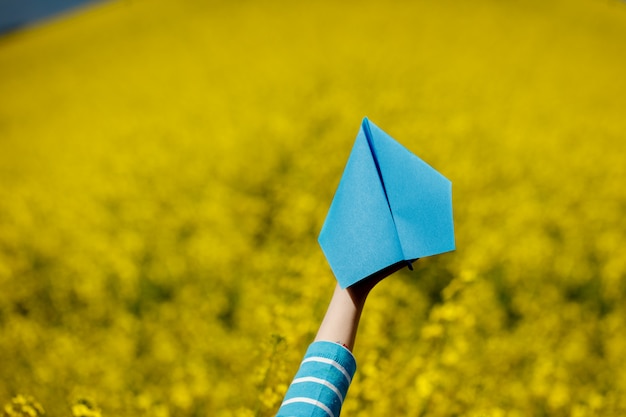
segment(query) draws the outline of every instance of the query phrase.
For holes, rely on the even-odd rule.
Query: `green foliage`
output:
[[[414,272],[403,271],[380,283],[368,300],[355,350],[358,367],[342,416],[617,416],[626,414],[626,274],[625,173],[626,7],[619,1],[446,2],[230,2],[140,0],[102,3],[74,15],[0,38],[0,402],[5,416],[43,415],[66,416],[272,416],[319,324],[335,282],[315,240],[363,116],[368,117],[453,181],[457,252],[417,261]]]

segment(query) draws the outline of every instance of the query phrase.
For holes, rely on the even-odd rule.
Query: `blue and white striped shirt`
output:
[[[325,341],[311,343],[304,357],[300,367],[291,384],[276,417],[339,417],[343,401],[356,370],[356,362],[351,352],[341,344]]]

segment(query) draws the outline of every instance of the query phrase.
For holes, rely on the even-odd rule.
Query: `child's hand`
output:
[[[355,302],[360,305],[363,305],[368,294],[381,280],[403,268],[411,264],[407,262],[399,262],[384,269],[358,282],[347,288],[348,291]]]

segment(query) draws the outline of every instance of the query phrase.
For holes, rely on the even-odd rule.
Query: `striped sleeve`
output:
[[[349,386],[356,370],[356,362],[351,352],[340,344],[324,341],[311,343],[304,357],[300,367],[291,384],[276,417],[339,417],[340,411]]]

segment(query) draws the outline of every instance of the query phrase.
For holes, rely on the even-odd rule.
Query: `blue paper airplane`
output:
[[[386,268],[402,263],[409,264],[419,258],[455,250],[455,245],[452,209],[451,182],[442,175],[404,147],[366,118],[364,118],[318,239],[320,245],[339,284],[345,288]]]

